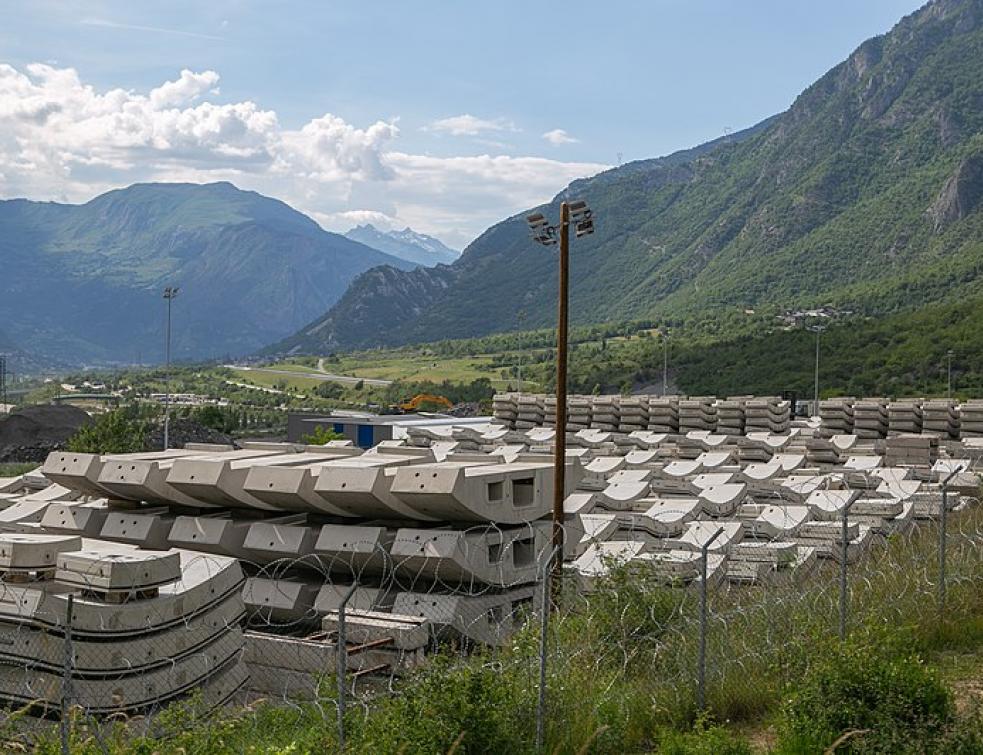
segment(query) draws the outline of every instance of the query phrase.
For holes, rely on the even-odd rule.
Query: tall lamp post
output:
[[[953,350],[949,349],[946,354],[947,358],[947,399],[951,399],[952,391],[952,358],[954,354]]]
[[[522,391],[522,349],[520,345],[518,353],[517,376],[517,390],[520,394]],[[517,321],[519,330],[521,333],[522,326],[525,319],[525,311],[520,309],[517,313]]]
[[[663,374],[662,395],[664,396],[668,395],[668,340],[669,332],[667,327],[660,333],[663,341]]]
[[[820,341],[821,333],[825,330],[826,326],[822,324],[816,324],[818,325],[808,326],[808,330],[814,331],[816,335],[815,356],[814,398],[814,416],[819,416],[819,382],[820,360]]]
[[[179,288],[169,286],[164,289],[163,297],[167,303],[167,313],[165,347],[165,410],[163,434],[163,447],[165,451],[169,448],[169,416],[170,394],[170,363],[171,341],[171,321],[172,301],[178,296]]]
[[[553,562],[551,566],[551,583],[552,603],[557,604],[561,584],[564,536],[565,453],[566,447],[568,335],[569,267],[569,229],[573,223],[577,239],[594,232],[593,214],[584,200],[571,201],[560,204],[560,220],[558,226],[552,226],[541,212],[526,217],[534,241],[545,246],[551,246],[557,244],[557,231],[559,236],[559,272],[556,379],[556,418],[554,452],[553,529]]]

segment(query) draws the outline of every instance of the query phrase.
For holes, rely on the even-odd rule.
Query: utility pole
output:
[[[817,325],[815,329],[816,335],[815,375],[814,404],[815,416],[819,416],[819,380],[820,358],[820,342],[821,328]]]
[[[541,212],[526,217],[535,241],[545,246],[556,245],[559,229],[559,261],[556,381],[556,418],[554,448],[553,515],[553,561],[551,571],[551,589],[553,606],[558,604],[561,586],[564,537],[565,456],[566,445],[567,401],[569,272],[569,239],[570,223],[574,224],[577,239],[594,232],[594,226],[591,212],[585,201],[561,202],[559,227],[551,226]]]
[[[169,419],[170,397],[170,367],[171,345],[171,319],[172,303],[178,294],[180,288],[168,286],[164,289],[163,297],[167,303],[167,313],[165,347],[165,410],[163,434],[163,447],[165,451],[169,448]]]
[[[952,358],[954,353],[951,349],[947,351],[947,399],[951,399],[952,393]]]
[[[666,330],[662,333],[663,345],[663,374],[662,395],[665,396],[668,394],[668,330]]]
[[[3,412],[7,413],[7,377],[6,356],[1,354],[0,355],[0,406]]]
[[[520,345],[518,353],[517,376],[517,390],[520,394],[522,391],[522,350]],[[517,314],[517,320],[521,334],[522,326],[525,319],[525,312],[521,309]]]
[[[552,597],[554,604],[558,602],[561,582],[564,539],[565,458],[566,441],[568,340],[569,256],[569,204],[563,201],[560,208],[560,236],[556,384],[556,419],[554,449],[554,476],[553,531],[552,545],[555,550],[552,571]]]

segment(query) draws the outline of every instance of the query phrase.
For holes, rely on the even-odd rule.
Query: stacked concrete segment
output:
[[[854,412],[853,407],[854,399],[850,397],[838,397],[820,401],[819,411],[823,430],[830,434],[852,434],[854,427]]]
[[[868,398],[855,402],[853,406],[854,416],[854,433],[860,438],[869,439],[886,438],[889,427],[889,420],[888,399]]]
[[[920,433],[922,429],[922,401],[917,399],[899,399],[888,404],[888,429],[891,434],[908,433]]]
[[[715,406],[717,415],[716,433],[737,436],[745,435],[745,398],[730,398],[717,401]]]
[[[649,422],[648,429],[655,432],[664,433],[677,433],[679,429],[679,398],[675,396],[655,397],[649,397]]]
[[[956,400],[948,399],[936,399],[925,401],[922,406],[923,422],[923,432],[936,434],[944,438],[959,438],[960,425],[959,420],[959,413]]]
[[[974,399],[961,404],[960,409],[960,437],[964,438],[971,437],[983,437],[983,400]]]
[[[243,617],[242,572],[236,560],[170,549],[162,552],[141,550],[103,541],[48,534],[0,534],[0,594],[0,641],[3,672],[0,676],[0,698],[13,704],[58,708],[63,692],[66,628],[71,626],[72,664],[70,669],[72,701],[93,714],[134,713],[161,705],[197,689],[207,704],[218,705],[233,696],[247,681],[241,659],[243,640],[239,624]]]

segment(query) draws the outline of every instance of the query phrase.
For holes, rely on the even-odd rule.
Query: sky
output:
[[[384,229],[411,227],[461,249],[489,225],[549,199],[571,182],[623,162],[665,155],[743,128],[789,107],[798,93],[871,36],[883,33],[922,4],[916,0],[567,0],[564,4],[513,0],[331,0],[327,2],[228,0],[149,2],[142,0],[3,0],[0,7],[0,196],[82,203],[107,190],[142,181],[228,181],[282,199],[335,232],[368,221]]]

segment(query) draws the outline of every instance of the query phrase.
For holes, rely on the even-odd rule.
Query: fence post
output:
[[[713,542],[725,531],[721,526],[708,541],[701,547],[701,573],[700,596],[700,625],[699,632],[698,665],[697,705],[699,714],[705,711],[706,658],[707,613],[708,573],[708,551]]]
[[[841,535],[841,555],[839,587],[839,638],[841,642],[846,639],[847,619],[847,603],[848,587],[847,583],[849,543],[848,532],[848,516],[854,502],[849,500],[843,509]]]
[[[945,615],[947,555],[947,528],[948,486],[951,480],[961,469],[957,468],[950,473],[942,482],[942,495],[939,540],[939,546],[938,609],[940,626],[944,621]]]
[[[70,593],[67,597],[66,614],[64,629],[64,643],[63,674],[61,696],[61,716],[60,720],[61,752],[65,755],[70,755],[70,719],[71,699],[73,694],[72,685],[72,674],[74,662],[72,642],[73,600],[74,596]]]
[[[346,628],[345,624],[347,604],[353,596],[358,586],[357,582],[354,582],[344,596],[339,606],[338,629],[336,648],[336,666],[338,699],[337,703],[339,752],[345,750],[345,727],[344,720],[346,704],[346,685],[347,663]]]
[[[539,654],[539,684],[536,717],[536,734],[535,749],[537,753],[542,751],[544,741],[547,665],[548,623],[550,609],[549,602],[550,598],[549,589],[550,585],[546,577],[546,572],[556,555],[556,547],[553,547],[540,570],[540,576],[542,594],[540,612],[541,618]]]

